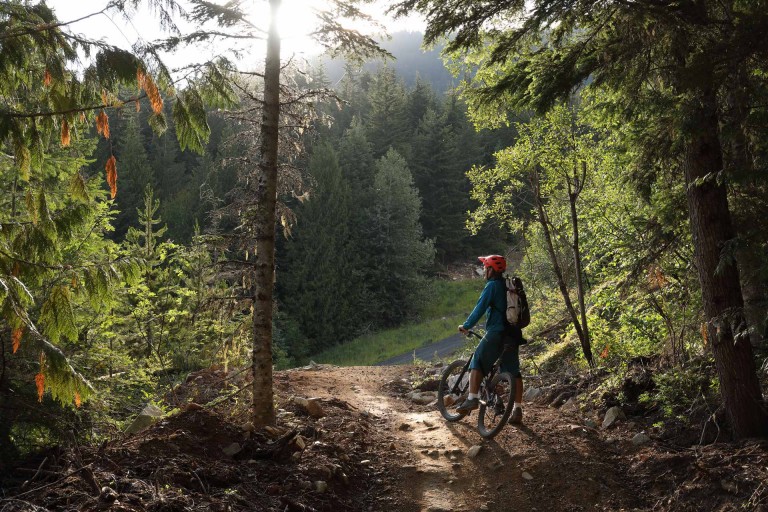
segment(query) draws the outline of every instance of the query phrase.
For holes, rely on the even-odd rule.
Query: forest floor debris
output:
[[[408,397],[440,370],[436,367],[364,367],[342,368],[323,366],[275,373],[278,419],[276,427],[254,430],[248,424],[247,393],[232,393],[247,386],[247,371],[237,375],[210,369],[194,373],[167,398],[167,406],[179,410],[139,433],[96,446],[51,450],[27,461],[4,480],[1,512],[57,510],[164,511],[377,511],[418,512],[428,510],[474,511],[479,510],[564,510],[768,510],[768,443],[760,441],[682,447],[650,432],[645,443],[633,444],[632,439],[645,429],[644,420],[627,411],[627,420],[602,429],[599,415],[578,407],[552,407],[552,395],[563,393],[566,383],[540,384],[542,391],[536,401],[525,404],[524,424],[505,428],[493,442],[482,441],[474,427],[474,415],[453,425],[444,422],[432,405],[420,405]],[[588,392],[595,383],[572,382],[573,397]],[[322,417],[312,417],[307,411],[305,400],[312,400],[323,409]]]

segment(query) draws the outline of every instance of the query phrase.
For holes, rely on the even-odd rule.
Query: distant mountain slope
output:
[[[443,93],[455,86],[455,79],[445,67],[440,56],[443,46],[440,45],[428,51],[424,51],[421,46],[423,38],[423,34],[419,32],[398,32],[393,34],[391,39],[383,42],[381,46],[393,54],[396,60],[388,63],[409,86],[413,85],[417,76],[430,83],[433,89],[439,93]],[[331,84],[335,84],[342,78],[344,71],[344,60],[323,57],[321,61]],[[374,72],[385,63],[381,60],[367,62],[364,66],[365,70]]]

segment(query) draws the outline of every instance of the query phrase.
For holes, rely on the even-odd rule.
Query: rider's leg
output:
[[[508,372],[515,377],[515,384],[514,403],[512,413],[509,419],[510,423],[522,423],[522,409],[523,383],[520,371],[519,352],[519,344],[514,344],[507,348],[502,357],[502,362],[501,367],[502,371]]]
[[[470,371],[469,394],[467,398],[456,410],[462,413],[467,413],[479,407],[479,391],[483,376],[488,372],[498,358],[501,344],[500,342],[502,334],[497,332],[487,332],[480,342],[476,350],[470,363]]]
[[[512,413],[509,419],[509,423],[516,424],[522,423],[522,417],[523,415],[522,406],[523,384],[521,376],[517,376],[516,381],[515,398]]]
[[[479,392],[479,390],[483,376],[482,370],[477,369],[472,369],[470,373],[469,388],[469,393],[476,396]]]

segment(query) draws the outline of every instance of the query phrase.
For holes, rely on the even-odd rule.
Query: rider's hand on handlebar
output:
[[[468,335],[469,332],[470,331],[463,327],[465,326],[459,324],[458,329],[462,334],[467,335]]]

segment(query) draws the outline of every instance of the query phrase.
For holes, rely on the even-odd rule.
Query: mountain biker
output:
[[[481,339],[470,364],[470,380],[468,397],[456,410],[461,413],[467,413],[479,407],[479,389],[483,376],[488,373],[505,348],[505,342],[509,345],[502,355],[501,371],[510,373],[516,380],[514,404],[509,423],[522,423],[522,403],[523,385],[519,360],[519,345],[518,340],[522,340],[522,330],[506,323],[506,289],[503,274],[507,266],[505,258],[499,255],[490,255],[478,258],[483,265],[485,278],[487,282],[473,310],[465,322],[457,328],[465,335],[486,313],[486,335]]]

